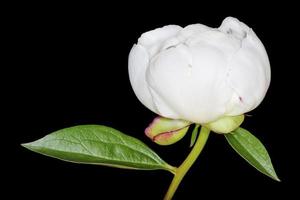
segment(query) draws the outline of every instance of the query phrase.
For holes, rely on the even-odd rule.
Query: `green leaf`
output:
[[[197,124],[196,124],[194,128],[191,136],[190,147],[192,147],[193,146],[195,142],[199,131],[197,130],[199,130],[199,126],[201,125]]]
[[[253,135],[248,131],[242,128],[238,128],[230,134],[225,134],[225,136],[228,142],[234,150],[250,164],[262,173],[277,181],[281,180],[278,178],[271,162],[271,160],[267,151],[261,142]]]
[[[162,169],[174,173],[175,169],[164,161],[154,152],[142,142],[134,138],[124,134],[119,131],[109,127],[98,125],[81,125],[60,130],[46,136],[36,141],[24,144],[21,145],[35,152],[48,156],[71,162],[87,164],[104,165],[113,167],[134,169],[151,170]]]

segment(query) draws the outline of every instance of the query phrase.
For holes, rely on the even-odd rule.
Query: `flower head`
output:
[[[129,56],[129,71],[130,81],[134,91],[139,100],[149,109],[161,116],[173,119],[180,119],[201,124],[209,123],[217,120],[225,116],[237,116],[252,110],[260,104],[265,95],[270,83],[270,66],[267,54],[263,45],[252,29],[235,18],[226,17],[219,28],[213,28],[200,24],[189,25],[184,28],[176,25],[165,26],[145,33],[138,39],[138,43],[133,46]]]

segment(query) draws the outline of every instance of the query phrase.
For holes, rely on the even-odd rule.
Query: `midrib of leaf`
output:
[[[109,163],[111,160],[112,159],[104,159],[97,157],[89,155],[90,154],[73,153],[71,154],[78,155],[83,155],[87,156],[91,158],[94,158],[100,162],[102,163],[92,162],[88,162],[74,161],[65,159],[55,156],[50,155],[42,152],[43,151],[39,151],[39,153],[47,156],[70,162],[74,163],[89,164],[97,165],[110,166],[122,168],[135,169],[142,169],[138,167],[126,166],[125,166],[121,164],[127,163],[135,165],[137,163],[131,162],[127,162],[116,160],[112,160],[115,161],[120,163],[110,164]],[[149,166],[151,166],[157,169],[166,169],[159,164],[156,165],[147,163],[141,163]],[[58,150],[53,149],[49,149],[44,147],[41,148],[39,147],[37,148],[48,150],[55,152],[64,153],[70,153],[70,152]],[[146,167],[145,170],[147,170]]]
[[[89,154],[76,151],[77,152],[71,151],[73,152],[68,151],[58,150],[47,147],[47,149],[50,149],[54,151],[58,151],[68,153],[76,154],[81,155],[85,155],[93,157],[98,159],[100,158],[107,161],[111,160],[121,162],[125,163],[124,162],[124,161],[116,159],[113,159],[105,156],[101,157],[98,156],[94,153],[88,150],[87,147],[82,144],[82,142],[76,142],[61,138],[57,138],[55,139],[48,140],[42,141],[46,143],[45,144],[49,142],[56,141],[63,141],[69,143],[77,144],[82,146]],[[113,144],[120,145],[131,150],[133,152],[139,152],[139,153],[144,155],[148,158],[155,162],[155,163],[160,164],[154,159],[143,152],[139,151],[136,150],[131,147],[125,145],[120,143],[116,143],[100,141],[105,144]],[[83,140],[87,141],[97,143],[97,141],[86,139]],[[132,163],[134,164],[136,162],[127,162],[126,160],[126,163]],[[144,164],[148,164],[146,163],[141,163]],[[43,148],[45,148],[44,146]]]

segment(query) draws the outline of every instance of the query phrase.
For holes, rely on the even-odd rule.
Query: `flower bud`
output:
[[[191,122],[186,121],[182,120],[175,120],[162,117],[156,117],[150,125],[145,129],[145,133],[151,140],[160,145],[170,145],[175,143],[184,137],[187,132]]]
[[[200,24],[194,24],[183,27],[172,25],[162,27],[142,34],[130,52],[128,62],[129,77],[133,90],[140,101],[149,109],[159,115],[167,118],[184,120],[199,124],[205,124],[213,122],[225,116],[236,116],[241,115],[250,111],[257,107],[262,101],[268,89],[270,83],[271,77],[270,65],[267,53],[262,43],[252,29],[244,23],[233,17],[227,17],[218,28],[213,28]]]

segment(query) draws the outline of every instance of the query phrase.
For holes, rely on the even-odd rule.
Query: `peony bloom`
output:
[[[165,26],[142,34],[137,43],[132,48],[129,57],[129,75],[131,84],[136,95],[141,102],[148,108],[159,115],[167,118],[184,120],[195,123],[203,124],[212,122],[226,116],[236,116],[250,111],[258,106],[264,98],[270,83],[270,66],[267,54],[263,45],[252,29],[235,18],[226,17],[219,28],[211,28],[201,24],[195,24],[187,26],[185,28],[175,25]]]

